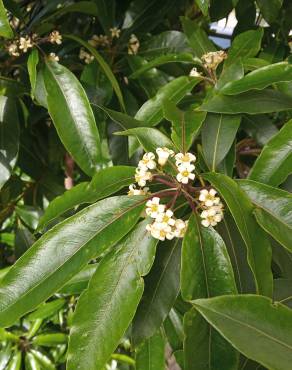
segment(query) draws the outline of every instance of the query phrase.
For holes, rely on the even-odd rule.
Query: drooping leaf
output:
[[[188,151],[194,139],[198,134],[199,132],[206,114],[205,112],[195,111],[190,110],[185,112],[177,108],[173,102],[169,101],[165,101],[163,104],[164,117],[172,123],[172,133],[171,137],[176,146],[179,150],[183,152]]]
[[[8,19],[6,10],[4,7],[2,0],[0,0],[0,36],[4,37],[5,38],[13,38],[13,32],[10,26]]]
[[[101,254],[125,235],[135,225],[143,207],[142,200],[124,196],[105,199],[84,209],[75,215],[60,223],[45,234],[17,261],[0,282],[0,327],[11,326],[20,316],[33,309],[59,289],[87,264],[89,260]]]
[[[253,89],[261,90],[268,86],[278,82],[291,81],[292,79],[292,65],[285,62],[279,62],[281,63],[272,64],[258,69],[248,74],[244,77],[236,81],[232,81],[225,85],[220,91],[224,94],[231,95],[235,95]]]
[[[165,243],[159,247],[155,263],[150,273],[145,280],[145,291],[142,299],[139,305],[133,321],[133,328],[132,330],[133,342],[135,346],[141,343],[155,334],[167,316],[174,303],[179,291],[179,279],[181,243],[178,238],[170,243]]]
[[[235,347],[249,358],[254,360],[269,368],[277,370],[287,370],[291,366],[292,356],[292,311],[286,307],[280,304],[273,304],[271,299],[262,296],[248,295],[228,296],[207,299],[202,299],[194,301],[195,307],[205,318],[214,327]]]
[[[149,271],[154,260],[157,241],[146,231],[147,220],[138,225],[124,240],[101,261],[86,290],[79,299],[74,316],[69,345],[68,369],[86,369],[103,368],[108,359],[119,343],[119,341],[129,325],[133,317],[143,292],[144,285],[142,277]]]
[[[66,68],[55,62],[47,61],[44,76],[44,78],[47,94],[48,109],[60,138],[66,148],[82,169],[89,175],[93,175],[96,171],[100,154],[100,140],[98,130],[96,126],[94,116],[85,92],[76,77]],[[62,110],[58,109],[62,104]]]
[[[241,116],[236,115],[208,114],[205,121],[203,125],[202,134],[202,145],[203,149],[204,157],[208,166],[210,170],[215,171],[219,163],[221,163],[229,151],[236,136],[237,131],[239,127],[241,119]]]
[[[268,185],[277,186],[285,181],[287,177],[292,171],[292,120],[289,120],[282,128],[277,135],[273,136],[271,140],[264,147],[259,157],[258,157],[249,174],[249,179],[267,184]]]
[[[242,113],[255,114],[278,112],[292,109],[292,98],[278,91],[270,89],[266,89],[261,91],[251,91],[233,96],[229,96],[221,94],[216,94],[214,95],[204,102],[200,109],[204,111],[217,113],[234,114]]]
[[[10,177],[11,174],[16,163],[18,153],[19,145],[19,130],[18,115],[15,103],[13,99],[5,96],[0,96],[0,190],[2,187]]]
[[[254,208],[248,197],[235,181],[222,174],[210,173],[203,175],[219,192],[225,201],[234,219],[246,246],[248,253],[248,261],[254,275],[257,290],[260,294],[270,296],[272,295],[272,284],[271,259],[271,248],[266,234],[259,226],[256,222],[253,214]]]
[[[165,370],[165,342],[163,337],[160,332],[155,334],[150,338],[148,339],[137,348],[136,353],[136,370]]]
[[[249,197],[256,206],[255,215],[260,225],[268,232],[280,243],[286,248],[292,252],[292,195],[286,191],[282,190],[250,180],[240,180],[238,183],[242,189],[246,192]]]

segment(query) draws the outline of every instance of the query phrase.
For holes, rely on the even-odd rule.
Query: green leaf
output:
[[[283,4],[283,0],[256,0],[256,2],[264,18],[268,23],[272,23],[277,21],[278,19],[279,12]]]
[[[44,75],[44,79],[47,93],[47,97],[48,109],[60,138],[66,148],[82,169],[89,175],[93,175],[96,171],[100,154],[100,140],[93,113],[86,94],[77,78],[66,68],[55,62],[47,62]],[[60,110],[60,104],[63,108]]]
[[[153,59],[146,64],[144,64],[141,68],[137,70],[129,76],[130,78],[135,79],[150,69],[157,67],[164,64],[171,63],[176,63],[180,62],[182,63],[201,64],[200,61],[196,61],[193,56],[189,53],[179,54],[175,53],[177,54],[168,54],[157,57]]]
[[[195,138],[198,134],[202,125],[204,119],[207,113],[198,111],[183,111],[177,108],[173,102],[169,101],[164,101],[163,104],[164,117],[169,121],[172,122],[172,133],[171,137],[176,146],[180,151],[184,152],[188,150],[191,146]]]
[[[60,223],[45,234],[18,260],[0,282],[0,326],[4,327],[12,325],[23,314],[30,311],[57,291],[78,272],[92,259],[102,254],[124,236],[136,223],[142,210],[144,201],[140,199],[125,196],[108,198],[86,208],[75,215]]]
[[[97,50],[93,47],[87,42],[86,42],[77,36],[71,35],[67,35],[63,37],[65,37],[73,40],[77,42],[87,49],[95,58],[109,80],[110,81],[119,101],[121,107],[125,112],[126,110],[121,90],[117,80],[110,67]]]
[[[68,339],[68,337],[66,334],[57,332],[59,333],[41,334],[33,337],[32,342],[35,345],[48,347],[52,347],[56,346],[60,344],[66,344]]]
[[[215,230],[207,228],[201,228],[197,216],[192,215],[189,221],[188,228],[183,241],[182,256],[181,279],[181,292],[184,299],[189,301],[198,298],[209,297],[226,294],[235,294],[237,291],[231,264],[224,242],[220,236]],[[224,370],[236,369],[238,361],[238,356],[231,346],[217,333],[213,331],[205,321],[192,309],[185,314],[184,321],[184,331],[185,335],[184,344],[185,370],[198,370],[216,368]]]
[[[25,369],[28,370],[41,370],[41,366],[37,360],[30,351],[25,354]]]
[[[292,305],[292,279],[288,279],[280,278],[274,280],[274,295],[273,297],[274,301],[277,301],[282,303],[290,307],[291,309]]]
[[[8,179],[9,179],[17,160],[19,145],[19,128],[18,115],[15,103],[13,99],[5,96],[0,96],[0,190]]]
[[[225,66],[232,64],[237,62],[240,57],[244,59],[256,56],[259,51],[260,51],[262,38],[264,33],[262,28],[258,28],[257,30],[250,30],[242,33],[236,36],[228,52],[228,57],[225,62]]]
[[[22,355],[21,351],[17,350],[16,349],[10,360],[7,366],[6,370],[19,370],[21,369]]]
[[[215,171],[219,163],[221,163],[228,153],[235,139],[241,120],[241,116],[228,115],[216,114],[208,114],[204,123],[202,131],[202,144],[204,156],[207,164],[211,171]]]
[[[264,183],[268,185],[277,186],[285,181],[285,180],[292,171],[292,120],[289,120],[282,128],[264,147],[259,157],[258,157],[249,174],[249,179]]]
[[[278,129],[273,122],[273,120],[266,115],[255,115],[251,116],[247,115],[244,115],[242,121],[241,127],[248,133],[248,135],[255,139],[260,146],[264,146],[274,135],[278,133]]]
[[[65,284],[59,291],[60,294],[64,294],[71,295],[79,294],[81,293],[87,288],[89,280],[90,280],[96,270],[97,266],[97,264],[90,264],[84,268]]]
[[[158,248],[157,256],[153,267],[150,274],[145,278],[145,292],[137,310],[133,323],[132,334],[133,338],[133,342],[135,346],[141,343],[145,340],[153,336],[158,330],[169,313],[174,303],[179,291],[179,279],[180,263],[181,245],[180,238],[168,243],[165,243]]]
[[[158,90],[157,95],[145,102],[135,115],[135,119],[139,120],[144,122],[144,126],[150,127],[158,124],[163,118],[163,102],[170,99],[173,103],[177,103],[188,93],[192,90],[194,86],[198,84],[202,79],[201,77],[195,78],[182,76],[173,80]]]
[[[65,305],[66,301],[63,299],[56,299],[52,301],[41,305],[33,312],[27,316],[27,319],[33,321],[39,319],[45,319],[55,314],[56,313]]]
[[[5,38],[13,38],[13,32],[10,26],[7,16],[7,12],[5,8],[4,7],[2,0],[0,0],[0,36],[4,37]]]
[[[272,64],[258,69],[248,74],[244,77],[236,81],[232,81],[227,84],[221,89],[221,93],[229,95],[235,95],[253,89],[261,90],[268,86],[278,82],[292,81],[292,65],[285,62],[279,62],[281,63]]]
[[[247,58],[243,60],[243,64],[245,72],[246,71],[252,71],[262,67],[268,66],[269,64],[269,62],[264,59],[256,58]]]
[[[11,343],[5,344],[2,346],[0,352],[0,370],[6,370],[7,366],[8,363],[12,355],[12,352]]]
[[[13,98],[22,96],[29,92],[26,86],[22,83],[18,81],[4,76],[0,76],[0,95],[4,95],[8,97],[12,97]]]
[[[223,70],[217,83],[216,84],[216,88],[219,90],[223,90],[228,83],[239,80],[244,76],[244,70],[243,66],[242,61],[243,60],[239,59],[236,64],[232,64],[227,66],[227,67],[224,66]]]
[[[38,51],[35,47],[31,52],[28,58],[27,65],[29,77],[31,85],[31,95],[34,96],[35,88],[36,90],[37,72],[37,67],[39,60],[39,56]]]
[[[176,150],[174,145],[170,139],[164,134],[157,129],[153,128],[145,127],[136,128],[116,133],[116,135],[129,136],[135,136],[146,152],[150,151],[155,153],[157,147],[166,147],[173,150]]]
[[[186,35],[188,39],[190,45],[194,51],[195,55],[200,59],[202,55],[212,51],[216,51],[216,49],[214,45],[205,32],[199,25],[197,22],[181,16],[181,20],[184,32]]]
[[[37,360],[40,365],[42,365],[42,368],[46,370],[56,370],[56,368],[54,364],[52,362],[49,357],[44,354],[44,353],[32,348],[31,347],[30,351]]]
[[[254,208],[251,202],[245,193],[235,181],[222,174],[208,173],[203,176],[207,180],[218,190],[225,201],[234,219],[247,248],[248,254],[248,261],[254,275],[257,292],[263,295],[272,296],[272,286],[271,257],[271,248],[267,236],[261,228],[256,224],[253,214]]]
[[[143,122],[136,119],[124,113],[118,112],[103,106],[97,106],[101,109],[106,113],[111,120],[117,123],[124,129],[130,129],[135,128],[141,126],[143,126]]]
[[[93,203],[114,193],[126,186],[127,186],[134,182],[135,167],[127,166],[115,166],[102,169],[94,175],[90,183],[84,182],[77,185],[51,201],[44,214],[38,224],[38,230],[40,230],[53,220],[74,207],[84,203]]]
[[[237,182],[244,191],[245,191],[256,207],[255,213],[258,223],[280,243],[285,247],[292,252],[292,195],[286,191],[282,190],[250,180],[241,180]]]
[[[121,338],[131,322],[143,292],[144,285],[142,277],[148,273],[154,260],[157,241],[146,231],[147,220],[141,223],[113,250],[100,262],[95,273],[90,281],[87,289],[79,298],[74,317],[70,336],[68,362],[68,370],[74,369],[102,369],[112,353],[118,345]]]
[[[206,15],[207,17],[209,9],[210,5],[210,0],[195,0],[195,1],[197,5],[200,9],[205,17]]]
[[[292,355],[292,311],[286,307],[280,304],[275,304],[267,297],[248,295],[240,296],[227,296],[208,299],[202,299],[194,301],[195,307],[205,318],[214,327],[235,347],[242,353],[249,358],[254,360],[271,369],[278,370],[287,370],[291,367]]]
[[[109,33],[109,29],[115,25],[115,14],[116,2],[113,0],[107,0],[106,2],[103,0],[95,0],[92,2],[94,2],[97,8],[97,14],[98,19],[102,26],[105,33],[107,34]]]
[[[234,114],[242,113],[255,114],[278,112],[292,109],[292,98],[278,91],[270,89],[266,89],[261,91],[250,91],[234,96],[228,96],[220,94],[214,95],[204,102],[200,109],[204,111],[217,113]]]
[[[136,365],[135,370],[165,370],[165,342],[163,337],[161,333],[157,333],[143,343],[137,348],[136,353]]]
[[[15,207],[15,210],[17,215],[24,223],[26,225],[31,229],[35,230],[37,226],[39,219],[42,214],[42,210],[40,208],[32,206],[23,205],[19,205]]]

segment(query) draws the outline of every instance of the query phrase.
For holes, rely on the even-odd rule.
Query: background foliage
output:
[[[292,361],[292,176],[292,72],[291,55],[292,3],[288,0],[146,0],[124,1],[0,0],[0,67],[0,369],[117,369],[158,370],[178,365],[183,370],[252,370],[259,369],[290,370]],[[197,168],[203,179],[217,189],[225,203],[224,221],[215,228],[203,228],[193,213],[185,238],[159,243],[145,232],[145,221],[138,222],[145,203],[144,197],[128,197],[126,187],[134,181],[135,167],[144,151],[154,151],[157,146],[180,147],[183,135],[187,147],[197,155]],[[204,54],[225,48],[229,56],[214,72],[206,71],[201,59]],[[217,34],[210,24],[228,16],[233,9],[238,22],[232,34]],[[57,29],[62,37],[62,43],[51,40],[49,35]],[[32,45],[15,50],[14,43],[25,43],[32,36]],[[190,211],[182,207],[180,216],[189,217]],[[194,77],[188,75],[194,66],[200,74]]]

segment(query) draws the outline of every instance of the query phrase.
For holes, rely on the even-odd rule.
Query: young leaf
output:
[[[136,370],[165,370],[165,342],[163,337],[160,332],[148,339],[137,348],[136,353]]]
[[[292,359],[292,311],[286,307],[280,304],[275,304],[267,297],[251,295],[241,295],[236,296],[228,296],[197,300],[193,302],[195,307],[205,318],[214,327],[235,347],[242,353],[249,358],[254,360],[271,369],[278,370],[286,370],[290,368]]]
[[[0,282],[0,326],[4,327],[12,325],[19,317],[35,308],[39,304],[44,301],[60,288],[87,264],[89,260],[98,256],[117,242],[135,225],[140,215],[143,205],[143,201],[125,196],[108,198],[86,208],[75,215],[60,223],[45,234],[18,260]]]
[[[233,115],[231,116],[219,114],[211,114],[213,113],[207,115],[206,119],[203,125],[202,134],[202,144],[204,156],[207,164],[211,171],[215,171],[219,163],[221,163],[229,151],[233,143],[241,121],[241,116]]]
[[[47,61],[45,71],[44,78],[47,94],[48,109],[60,138],[66,148],[82,169],[89,175],[93,175],[96,171],[100,154],[100,140],[93,113],[86,94],[77,78],[66,68],[55,62]],[[61,104],[62,110],[59,109]]]
[[[253,215],[254,208],[247,196],[237,183],[223,174],[209,173],[204,175],[204,178],[208,180],[220,193],[225,201],[234,219],[244,241],[248,252],[248,261],[254,275],[256,284],[257,292],[263,295],[272,296],[272,281],[273,283],[271,268],[271,249],[269,241],[265,233],[257,224]]]
[[[171,137],[177,148],[182,152],[188,151],[192,144],[194,139],[198,134],[202,125],[204,119],[207,113],[198,111],[187,111],[185,112],[178,109],[174,103],[170,101],[164,101],[163,106],[164,116],[168,121],[172,122],[172,133]]]
[[[236,81],[232,81],[227,84],[221,89],[221,93],[229,95],[235,95],[253,89],[261,90],[268,86],[278,82],[288,81],[292,81],[292,65],[285,62],[279,62],[281,63],[272,64],[258,69],[248,74],[244,77]]]
[[[30,81],[31,85],[31,95],[34,96],[35,88],[36,90],[37,74],[37,67],[39,60],[39,56],[38,51],[35,47],[31,52],[28,58],[27,65],[29,76]]]
[[[0,36],[4,37],[5,38],[13,38],[13,32],[10,26],[7,15],[7,12],[3,4],[3,2],[4,1],[0,0]]]
[[[19,127],[18,116],[15,103],[13,99],[5,96],[0,96],[0,190],[9,178],[16,163],[18,154],[19,144]]]
[[[141,343],[155,334],[167,316],[174,303],[179,291],[179,279],[181,243],[178,238],[170,243],[160,246],[155,262],[150,274],[145,278],[145,293],[138,307],[133,323],[132,335],[134,346]]]
[[[250,180],[240,180],[238,183],[242,189],[246,192],[249,197],[256,206],[255,215],[260,225],[268,232],[280,243],[286,248],[292,252],[292,195],[286,191],[282,190]]]
[[[291,148],[292,144],[292,120],[289,120],[282,128],[277,135],[273,136],[271,140],[264,147],[259,157],[258,157],[249,174],[249,179],[264,183],[273,186],[277,186],[285,181],[287,177],[292,171],[292,152]]]
[[[270,89],[266,89],[261,91],[249,91],[238,95],[230,96],[219,94],[214,95],[204,102],[200,109],[204,111],[217,113],[234,114],[242,113],[255,114],[278,112],[292,109],[292,98],[278,91]]]
[[[131,322],[143,292],[144,284],[142,277],[147,274],[154,260],[157,241],[147,232],[146,227],[148,219],[138,225],[120,244],[102,259],[89,283],[87,290],[79,298],[73,321],[70,337],[68,361],[68,369],[102,369],[117,346],[121,338]]]

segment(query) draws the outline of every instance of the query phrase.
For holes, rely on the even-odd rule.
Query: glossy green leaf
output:
[[[33,312],[27,316],[27,319],[33,321],[39,319],[45,319],[55,314],[56,313],[65,305],[66,301],[63,299],[56,299],[52,301],[41,305]]]
[[[157,241],[146,231],[147,219],[138,225],[125,239],[100,262],[95,273],[90,281],[88,288],[80,297],[75,312],[70,336],[68,362],[68,370],[103,368],[108,359],[119,343],[119,341],[131,322],[143,292],[144,285],[142,277],[148,273],[154,260]]]
[[[125,111],[126,111],[122,93],[120,87],[116,78],[111,69],[107,63],[103,58],[99,52],[87,42],[86,42],[77,36],[71,35],[66,35],[66,37],[75,41],[82,45],[85,48],[94,56],[103,71],[111,83],[119,101],[121,108]]]
[[[194,86],[198,84],[202,79],[201,77],[195,78],[182,76],[173,80],[164,86],[157,92],[156,96],[145,102],[135,115],[136,119],[144,122],[144,126],[149,126],[149,127],[157,125],[163,118],[163,105],[162,105],[165,100],[170,100],[174,103],[178,103],[184,96],[192,90]]]
[[[266,89],[261,91],[250,91],[234,96],[230,96],[219,94],[214,95],[204,102],[200,109],[204,111],[217,113],[234,114],[242,113],[255,114],[278,112],[292,109],[292,98],[278,91],[270,89]]]
[[[45,234],[18,260],[0,282],[0,326],[10,326],[23,314],[33,309],[59,289],[87,264],[89,260],[101,254],[125,235],[135,225],[143,207],[143,201],[140,199],[124,196],[105,199],[84,209],[75,215],[60,223]]]
[[[254,360],[271,369],[278,370],[287,370],[291,367],[292,355],[292,311],[286,307],[280,304],[273,304],[271,299],[262,296],[248,295],[240,296],[227,296],[208,299],[202,299],[194,301],[195,307],[205,318],[214,327],[234,346],[242,353],[249,358]]]
[[[283,0],[256,0],[256,2],[264,18],[268,23],[272,23],[278,20],[278,15],[283,3]]]
[[[204,157],[208,166],[210,170],[215,171],[219,163],[221,163],[228,153],[235,139],[241,120],[241,116],[232,115],[212,114],[208,114],[204,123],[202,131],[202,145],[203,149]]]
[[[40,208],[32,206],[24,205],[19,205],[15,207],[15,210],[17,215],[24,223],[26,225],[31,229],[35,230],[37,226],[39,218],[40,218],[42,214],[42,210]]]
[[[146,152],[150,151],[156,153],[156,148],[161,147],[166,147],[175,151],[175,147],[171,140],[164,134],[157,129],[153,128],[145,127],[136,128],[116,133],[118,135],[122,135],[131,136],[135,136]]]
[[[30,81],[31,85],[31,93],[33,97],[36,86],[37,76],[37,67],[39,60],[39,56],[38,51],[35,47],[31,52],[28,58],[27,65],[29,76]]]
[[[44,75],[44,79],[47,93],[47,97],[48,109],[60,138],[66,148],[82,169],[89,175],[93,175],[96,171],[100,154],[100,140],[98,130],[96,126],[94,116],[85,92],[74,74],[67,69],[56,62],[47,62]],[[62,104],[62,110],[58,109]]]
[[[145,280],[145,291],[142,299],[138,307],[133,323],[132,334],[133,338],[133,342],[135,346],[141,343],[145,340],[151,337],[157,332],[169,313],[174,303],[179,291],[179,277],[180,265],[181,243],[180,239],[177,239],[169,243],[165,243],[159,247],[156,259],[153,267],[150,273]]]
[[[4,7],[3,2],[4,1],[0,0],[0,36],[1,36],[5,38],[13,38],[13,32],[11,28],[8,20],[7,13],[6,9]]]
[[[209,9],[210,5],[210,0],[195,0],[195,1],[197,5],[200,9],[205,17],[206,15],[207,17]]]
[[[59,292],[60,294],[64,294],[73,295],[82,293],[87,287],[89,281],[95,272],[97,267],[96,263],[92,264],[90,264],[84,268],[71,279],[61,288]]]
[[[244,59],[256,56],[259,51],[260,51],[262,38],[264,33],[262,28],[258,28],[257,30],[249,30],[240,34],[235,37],[229,50],[228,51],[228,57],[225,63],[226,66],[237,62],[238,58],[242,58]]]
[[[12,355],[12,348],[11,343],[6,344],[5,342],[4,344],[1,348],[0,353],[0,370],[6,370],[7,366]]]
[[[17,160],[19,145],[19,127],[18,116],[15,103],[13,99],[5,96],[0,96],[0,190],[9,178]]]
[[[216,84],[216,88],[219,90],[223,90],[227,84],[233,82],[231,81],[236,81],[241,79],[244,75],[244,71],[243,64],[241,58],[235,63],[230,65],[224,66],[223,70],[217,83]]]
[[[129,129],[141,126],[143,126],[143,122],[136,119],[124,113],[118,112],[103,106],[99,106],[109,117],[112,120],[117,123],[124,129]]]
[[[165,342],[163,337],[161,333],[157,333],[143,343],[137,348],[136,353],[136,365],[135,370],[165,370]]]
[[[20,351],[18,350],[16,350],[12,356],[7,366],[6,370],[19,370],[21,369],[22,355]]]
[[[104,0],[95,0],[92,2],[94,2],[97,8],[97,15],[98,19],[102,26],[105,33],[108,33],[110,28],[114,26],[115,22],[115,13],[116,3],[114,0],[110,0],[105,2]]]
[[[225,201],[234,219],[244,241],[248,252],[248,261],[254,275],[257,290],[260,294],[270,296],[272,295],[272,283],[271,260],[271,249],[269,241],[264,231],[257,225],[253,214],[254,208],[251,202],[245,193],[235,181],[222,174],[209,173],[204,175],[204,178],[210,182],[219,192]]]
[[[41,230],[46,225],[67,211],[78,205],[85,203],[93,203],[114,193],[126,186],[127,186],[134,182],[135,167],[127,166],[115,166],[102,169],[94,175],[90,183],[86,182],[77,185],[54,199],[49,205],[41,219],[39,220],[38,229]]]
[[[164,117],[169,121],[172,122],[172,133],[171,137],[177,148],[182,152],[188,151],[192,144],[194,139],[198,134],[202,125],[204,119],[207,113],[198,111],[183,111],[177,108],[173,102],[169,101],[165,101],[163,104]]]
[[[212,51],[216,51],[216,49],[214,45],[205,32],[199,25],[196,20],[191,20],[187,18],[181,16],[181,20],[184,32],[186,35],[188,39],[190,45],[194,51],[195,55],[200,59],[202,55]]]
[[[243,60],[243,64],[245,72],[246,71],[252,71],[262,67],[268,66],[270,64],[265,59],[255,58],[247,58]]]
[[[41,370],[41,366],[39,362],[37,360],[30,351],[25,354],[25,369],[28,370]]]
[[[194,215],[190,218],[187,231],[183,241],[182,256],[181,281],[181,292],[184,299],[189,301],[196,298],[209,297],[226,294],[235,294],[237,291],[232,268],[225,245],[221,237],[215,230],[207,228],[201,228],[199,219]],[[238,361],[238,356],[236,352],[218,333],[214,332],[204,320],[192,309],[185,314],[184,321],[184,331],[185,335],[184,346],[185,370],[200,370],[217,368],[221,370],[236,369]]]
[[[291,81],[292,79],[292,65],[285,62],[273,64],[258,69],[248,74],[244,77],[236,81],[230,82],[224,86],[220,91],[224,94],[231,95],[235,95],[253,89],[261,90],[268,86],[278,82]]]
[[[292,279],[279,278],[274,280],[274,293],[273,297],[274,301],[277,301],[288,306],[288,307],[292,308]]]
[[[32,342],[34,345],[48,347],[53,347],[62,344],[66,344],[68,339],[68,337],[66,334],[57,332],[58,333],[40,334],[38,335],[33,337]]]
[[[22,96],[27,93],[29,92],[27,88],[23,83],[16,80],[4,76],[0,76],[0,94],[8,97],[12,97],[13,98]]]
[[[286,191],[282,190],[250,180],[240,180],[239,183],[240,187],[244,190],[255,205],[256,206],[255,215],[259,224],[279,242],[285,247],[292,252],[292,195]]]
[[[292,120],[289,120],[282,128],[277,135],[273,136],[271,140],[264,147],[259,157],[258,157],[249,174],[249,179],[264,183],[269,185],[276,186],[284,182],[287,177],[292,171]]]
[[[248,135],[255,139],[260,146],[264,146],[274,135],[278,133],[278,130],[271,118],[266,115],[243,115],[241,127],[248,133]]]
[[[44,370],[55,370],[56,368],[55,366],[50,359],[50,358],[41,352],[35,349],[30,349],[30,351],[37,360],[40,365],[41,365]]]

